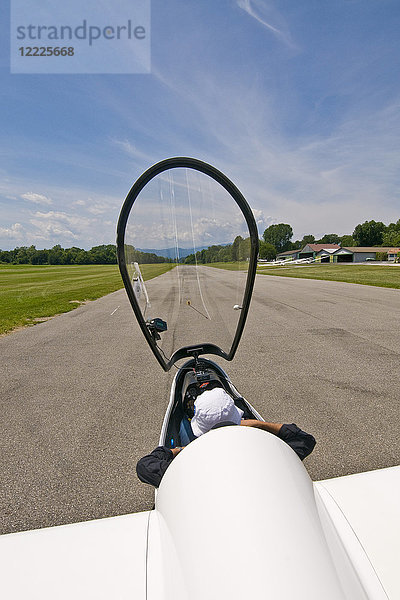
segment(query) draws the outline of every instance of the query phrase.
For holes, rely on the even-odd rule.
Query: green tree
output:
[[[386,229],[385,223],[381,222],[372,221],[366,221],[362,224],[358,224],[355,228],[353,233],[353,237],[356,242],[357,246],[378,246],[382,245],[383,239],[383,235]]]
[[[51,249],[37,250],[35,246],[25,247],[18,247],[10,251],[0,251],[0,262],[10,262],[16,264],[31,264],[35,265],[50,264],[61,264],[65,265],[76,264],[116,264],[116,246],[112,244],[97,246],[88,251],[75,247],[64,249],[58,244]],[[142,262],[163,262],[170,260],[147,253],[137,253],[133,247],[133,252],[143,255],[144,259]]]
[[[4,251],[0,250],[0,263],[8,263],[12,262],[12,260],[11,255],[9,251]]]
[[[28,264],[29,260],[28,259],[28,247],[22,246],[24,247],[19,247],[15,249],[14,262],[18,264]]]
[[[232,251],[232,246],[230,243],[229,245],[221,247],[218,253],[217,261],[224,262],[228,262],[232,260],[232,256],[231,249]]]
[[[27,250],[27,257],[28,261],[30,264],[34,264],[33,262],[37,253],[36,247],[33,245],[31,245]]]
[[[375,260],[378,261],[388,261],[388,253],[386,252],[376,252],[376,255]]]
[[[82,249],[76,253],[75,258],[75,264],[90,264],[90,258],[88,252]]]
[[[315,239],[314,235],[311,234],[305,235],[304,234],[303,238],[299,244],[300,245],[293,249],[296,249],[300,247],[302,248],[309,244],[311,244],[315,243]]]
[[[395,223],[390,223],[387,227],[387,231],[395,231],[399,233],[400,233],[400,219]]]
[[[197,261],[203,264],[206,263],[206,249],[203,248],[202,250],[197,252],[196,255]]]
[[[244,240],[241,236],[237,236],[234,241],[231,247],[231,260],[234,262],[238,261],[240,253],[239,248],[241,244],[242,244]]]
[[[249,259],[250,258],[251,250],[251,244],[250,237],[249,237],[242,240],[239,245],[239,260],[241,261],[245,261]]]
[[[399,247],[400,245],[400,219],[395,223],[390,223],[387,228],[383,236],[383,242],[382,242],[384,246]]]
[[[48,250],[44,249],[42,250],[37,250],[36,253],[34,261],[35,259],[36,262],[32,264],[39,264],[37,265],[47,264],[48,262]]]
[[[274,224],[270,226],[264,231],[263,235],[264,241],[269,243],[273,245],[276,249],[278,253],[291,249],[291,241],[290,241],[293,236],[293,232],[292,227],[288,224],[281,223],[279,224]]]
[[[62,258],[64,251],[59,244],[53,247],[48,253],[48,258],[49,264],[61,264]]]
[[[315,243],[324,244],[338,244],[340,243],[340,239],[339,235],[332,233],[330,234],[326,234],[319,240]]]
[[[388,247],[400,247],[400,232],[397,232],[393,230],[392,231],[386,232],[383,236],[383,240],[382,245]]]
[[[194,264],[195,262],[195,255],[192,253],[187,256],[184,261],[185,264]]]
[[[263,241],[265,240],[260,240],[259,251],[259,256],[261,259],[270,260],[274,260],[276,257],[277,253],[276,249],[273,245],[268,242]]]
[[[98,264],[116,264],[117,260],[116,253],[116,246],[112,245],[102,245],[93,247],[90,251],[89,250],[93,263]]]
[[[340,243],[342,247],[353,247],[357,244],[356,243],[354,239],[351,235],[343,235],[340,239]]]

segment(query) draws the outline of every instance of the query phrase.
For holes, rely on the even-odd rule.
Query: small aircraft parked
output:
[[[400,562],[400,466],[313,483],[298,456],[278,437],[255,428],[230,426],[212,430],[194,440],[172,461],[155,493],[155,509],[140,513],[8,535],[0,537],[2,597],[8,600],[36,599],[201,600],[214,599],[383,600],[400,598],[399,566]],[[181,445],[180,428],[192,387],[217,380],[247,418],[263,419],[238,390],[214,358],[233,360],[248,314],[257,263],[258,233],[252,211],[235,185],[222,173],[208,164],[189,158],[173,158],[154,165],[137,180],[124,202],[118,225],[118,259],[123,281],[137,321],[160,366],[166,371],[177,367],[158,443],[171,449]],[[145,248],[162,250],[174,267],[157,278],[146,280],[147,261],[158,260]]]

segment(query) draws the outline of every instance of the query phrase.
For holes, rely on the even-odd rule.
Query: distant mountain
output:
[[[136,248],[136,250],[143,252],[156,254],[158,256],[162,256],[162,257],[175,259],[176,255],[176,248],[158,249],[150,249]],[[193,249],[189,248],[178,248],[179,256],[181,258],[186,258],[188,255],[193,254]],[[201,247],[196,247],[196,252],[209,247],[210,246],[203,246]]]

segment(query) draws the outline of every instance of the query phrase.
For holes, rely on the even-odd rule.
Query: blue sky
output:
[[[38,248],[73,245],[85,248],[115,241],[116,222],[123,200],[136,178],[150,165],[169,156],[192,156],[209,162],[227,174],[242,191],[257,216],[260,232],[271,223],[290,222],[296,239],[312,232],[317,238],[325,233],[351,234],[356,224],[368,220],[396,221],[400,216],[399,168],[400,122],[400,3],[396,0],[153,0],[151,4],[151,74],[113,75],[10,75],[9,11],[2,3],[0,49],[0,249],[33,244]]]

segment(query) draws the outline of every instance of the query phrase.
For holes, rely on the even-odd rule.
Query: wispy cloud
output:
[[[269,0],[231,0],[226,4],[205,0],[182,12],[182,3],[175,0],[160,6],[154,22],[153,75],[124,78],[102,78],[72,80],[62,93],[54,89],[54,79],[48,78],[39,89],[32,85],[32,78],[19,78],[17,89],[7,74],[2,90],[9,104],[3,113],[0,182],[0,247],[34,243],[44,246],[74,242],[82,247],[114,241],[115,227],[122,201],[134,180],[150,165],[169,156],[193,156],[215,165],[234,181],[252,206],[260,231],[271,222],[288,222],[293,226],[296,238],[310,232],[317,236],[327,232],[348,233],[362,220],[373,218],[387,222],[398,220],[400,179],[398,167],[400,118],[399,85],[395,70],[399,41],[394,18],[396,9],[388,3],[387,12],[378,11],[374,3],[315,3],[311,12],[304,2]],[[32,93],[45,108],[39,123],[31,119]],[[157,211],[146,205],[147,215],[157,223]],[[173,25],[176,35],[165,37]],[[14,90],[7,98],[7,85]],[[67,219],[75,215],[81,222]]]
[[[119,147],[122,151],[135,160],[143,161],[151,164],[153,157],[149,154],[139,149],[132,143],[129,140],[125,139],[124,140],[112,139],[112,143]]]
[[[87,210],[90,213],[94,215],[102,215],[108,212],[109,208],[109,206],[104,202],[98,202],[94,201],[91,197],[89,200]]]
[[[275,37],[288,46],[294,49],[295,45],[291,38],[291,36],[281,17],[274,8],[272,2],[260,0],[237,0],[237,5],[270,32],[275,35]],[[282,21],[280,27],[276,24],[271,24],[271,19]]]
[[[268,215],[268,222],[287,222],[292,224],[298,237],[308,233],[323,235],[329,229],[340,234],[351,233],[357,223],[373,218],[389,222],[397,219],[399,200],[398,158],[400,145],[396,132],[400,130],[400,113],[396,99],[380,107],[351,105],[336,122],[332,120],[328,133],[310,127],[302,134],[291,136],[285,132],[279,111],[256,85],[246,91],[238,80],[225,81],[223,90],[218,84],[219,74],[198,70],[191,77],[190,84],[183,78],[171,73],[169,78],[165,72],[160,80],[173,94],[195,110],[196,122],[191,124],[191,133],[198,131],[198,140],[203,130],[208,132],[206,145],[189,143],[180,132],[170,131],[170,142],[196,156],[210,162],[230,176],[244,194],[254,209]]]
[[[51,199],[44,195],[31,192],[21,194],[21,198],[30,202],[37,204],[51,205],[53,202]]]

